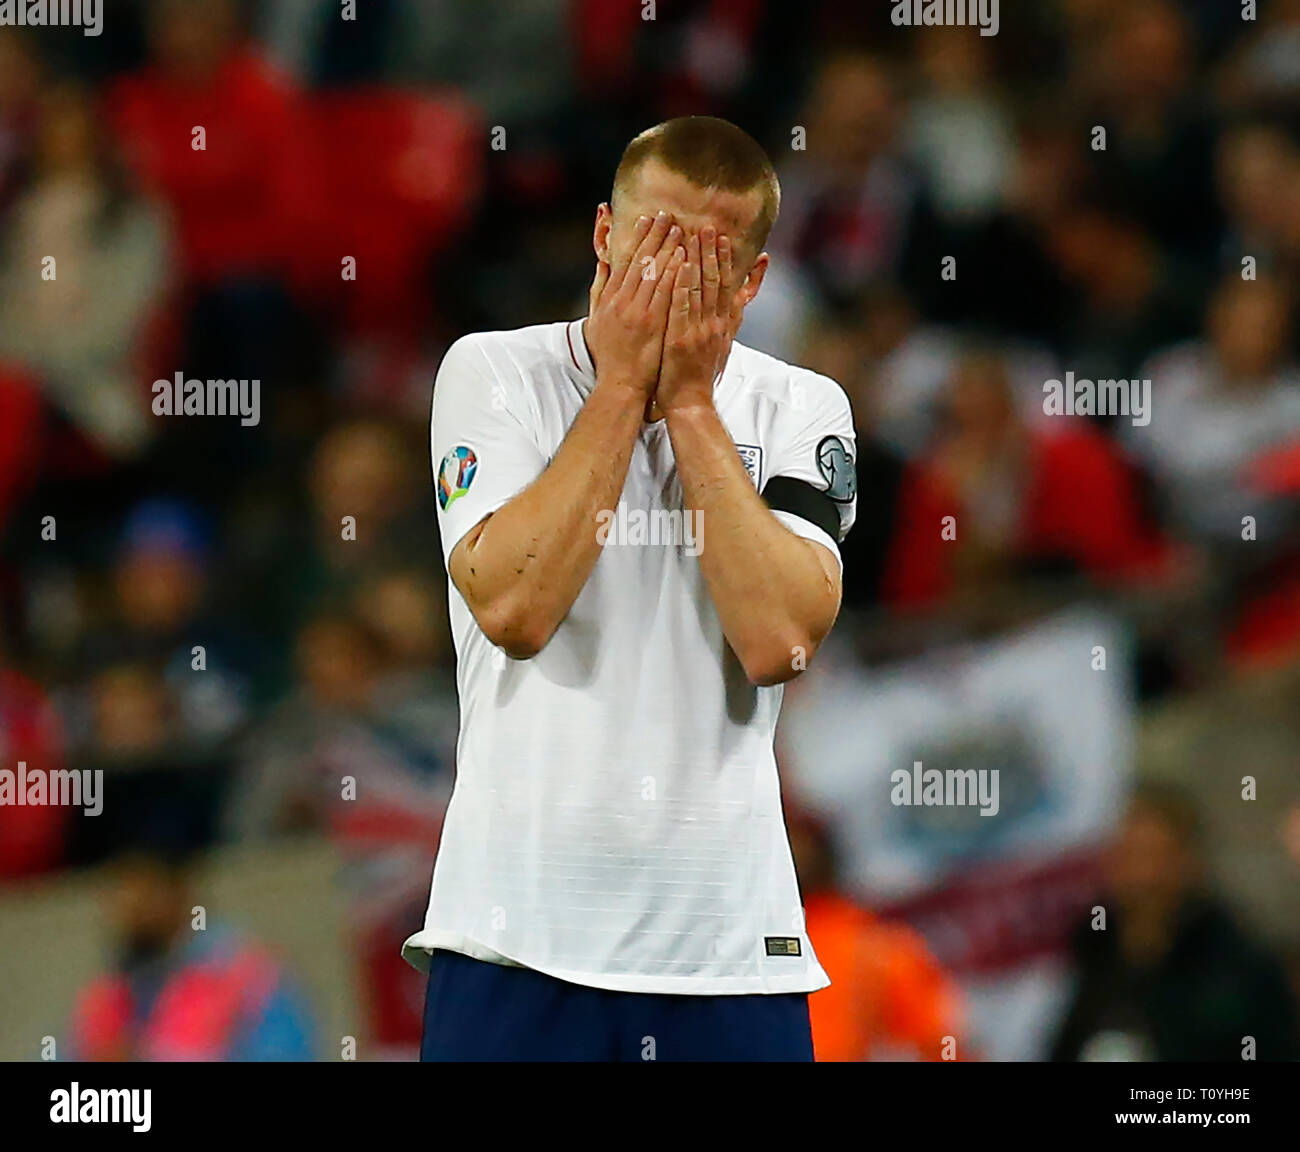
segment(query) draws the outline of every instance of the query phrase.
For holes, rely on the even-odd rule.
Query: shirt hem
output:
[[[430,965],[430,954],[435,950],[452,951],[491,963],[502,962],[488,959],[486,954],[501,956],[510,964],[527,968],[566,982],[611,991],[660,994],[703,995],[804,994],[828,987],[831,981],[819,964],[815,963],[799,975],[774,978],[689,976],[683,977],[661,977],[630,974],[613,975],[568,970],[534,962],[491,949],[467,938],[425,931],[414,933],[403,943],[401,953],[404,961],[427,975]]]

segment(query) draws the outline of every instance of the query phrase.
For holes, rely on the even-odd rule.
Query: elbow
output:
[[[480,629],[491,643],[505,652],[513,660],[527,660],[533,658],[543,650],[553,634],[555,628],[547,627],[535,611],[520,610],[509,604],[499,604],[486,607],[474,613]]]
[[[770,687],[786,683],[801,674],[808,667],[817,646],[809,636],[792,636],[786,641],[773,643],[769,641],[754,649],[738,655],[748,680],[753,685],[759,687]]]
[[[785,683],[799,675],[799,670],[793,670],[787,667],[777,666],[746,667],[746,674],[750,684],[756,687],[773,687]]]

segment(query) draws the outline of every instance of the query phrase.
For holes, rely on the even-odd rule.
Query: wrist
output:
[[[655,397],[665,413],[673,409],[684,414],[715,412],[714,399],[714,388],[721,374],[702,371],[696,363],[688,366],[665,363],[661,373],[660,384]]]
[[[661,411],[670,422],[686,424],[718,419],[711,395],[701,395],[699,396],[681,397],[666,402],[661,396],[658,400]]]
[[[654,380],[638,382],[634,377],[612,373],[607,375],[597,372],[596,391],[621,403],[640,408],[644,407],[648,397],[654,393]]]

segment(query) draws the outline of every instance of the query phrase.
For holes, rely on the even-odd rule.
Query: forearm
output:
[[[687,507],[702,518],[703,540],[699,563],[726,637],[753,683],[779,683],[796,675],[808,662],[833,623],[839,606],[839,585],[820,558],[816,546],[787,530],[774,516],[753,485],[721,419],[710,405],[672,410],[667,414],[668,428]]]
[[[561,623],[584,586],[601,551],[598,540],[599,514],[617,505],[643,417],[644,395],[617,382],[602,382],[591,392],[551,463],[535,481],[471,532],[452,554],[451,575],[486,635],[512,655],[524,659],[539,652]]]

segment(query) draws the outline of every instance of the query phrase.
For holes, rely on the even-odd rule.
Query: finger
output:
[[[701,251],[702,290],[701,305],[702,313],[707,316],[712,316],[718,311],[720,295],[720,272],[716,230],[711,226],[707,226],[702,230],[700,239]]]
[[[687,251],[687,262],[693,270],[692,274],[694,281],[692,285],[690,318],[693,323],[698,323],[701,315],[701,293],[702,287],[700,274],[701,264],[701,242],[698,235],[691,235],[688,240]]]
[[[718,244],[720,287],[719,311],[734,322],[736,303],[735,299],[738,286],[733,281],[734,272],[733,265],[733,249],[730,237],[724,234],[719,237]]]
[[[596,273],[589,291],[589,315],[594,312],[602,293],[610,280],[611,272],[610,265],[603,260],[598,260]]]
[[[683,330],[691,324],[693,320],[698,320],[700,287],[699,280],[699,265],[690,263],[689,257],[681,263],[677,271],[669,320],[669,330],[675,332]]]
[[[637,295],[637,301],[641,307],[648,308],[653,300],[660,279],[667,274],[667,267],[682,238],[682,229],[674,223],[668,231],[659,249],[649,260],[644,269],[639,291]]]
[[[640,243],[649,232],[653,224],[652,218],[646,215],[640,215],[634,225],[632,241],[622,256],[616,254],[611,262],[610,284],[616,292],[622,284]]]
[[[666,239],[675,226],[669,213],[661,210],[655,217],[650,228],[635,250],[633,261],[619,290],[629,297],[638,297],[646,281],[656,279],[662,264],[656,264],[653,269],[649,266],[665,248],[664,263],[671,250]]]
[[[680,268],[686,257],[686,249],[679,245],[671,255],[663,275],[659,278],[649,309],[658,327],[664,327],[670,323],[669,310],[674,297]]]

